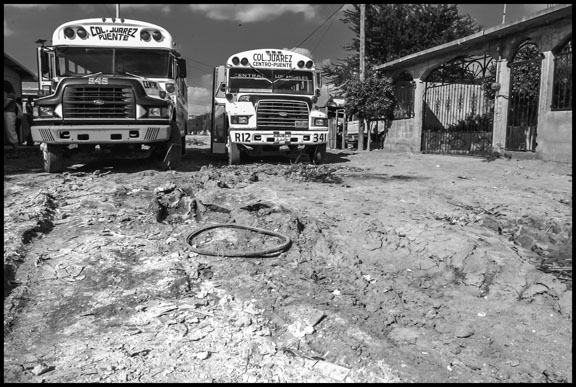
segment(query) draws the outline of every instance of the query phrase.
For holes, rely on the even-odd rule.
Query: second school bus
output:
[[[211,153],[228,154],[229,165],[240,163],[242,154],[259,155],[282,152],[307,153],[313,162],[320,163],[325,159],[326,145],[328,138],[328,121],[326,113],[319,110],[316,105],[320,94],[321,82],[321,75],[312,59],[292,51],[273,49],[257,49],[237,53],[230,56],[224,65],[214,69],[211,138]]]

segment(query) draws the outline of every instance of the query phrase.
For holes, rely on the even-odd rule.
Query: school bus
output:
[[[37,49],[39,89],[43,96],[35,101],[31,131],[33,140],[41,143],[45,171],[50,173],[63,171],[65,158],[72,158],[76,154],[89,154],[96,158],[152,158],[158,161],[161,169],[176,168],[185,150],[186,123],[188,118],[187,105],[186,61],[176,50],[173,38],[167,30],[157,25],[141,21],[118,18],[93,18],[66,22],[54,30],[51,46],[42,46]]]
[[[229,165],[240,163],[243,155],[257,156],[282,152],[289,154],[308,154],[312,162],[317,163],[324,162],[328,137],[328,119],[326,113],[320,111],[316,105],[321,90],[321,76],[313,60],[308,57],[292,51],[275,49],[256,49],[232,54],[223,65],[214,68],[211,131],[211,152],[217,154],[227,154]]]

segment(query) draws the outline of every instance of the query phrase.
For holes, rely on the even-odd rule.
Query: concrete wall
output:
[[[554,72],[554,57],[551,51],[547,51],[543,53],[545,57],[542,63],[540,101],[538,115],[538,131],[536,139],[537,143],[536,152],[539,157],[545,160],[567,163],[572,163],[572,111],[552,111],[550,107],[552,103],[552,96]],[[549,45],[545,48],[551,49],[553,45]]]
[[[420,129],[416,127],[416,124],[414,118],[408,119],[394,120],[389,130],[385,140],[383,149],[388,151],[397,152],[405,152],[416,153],[420,152]]]
[[[538,144],[536,152],[542,159],[547,160],[565,163],[572,163],[572,111],[547,111],[542,118],[543,124],[539,118],[538,134],[536,140]]]
[[[414,94],[414,117],[407,119],[393,120],[385,140],[383,148],[385,150],[396,152],[404,152],[419,153],[421,149],[423,101],[423,96],[425,85],[421,80],[413,76],[416,86]]]

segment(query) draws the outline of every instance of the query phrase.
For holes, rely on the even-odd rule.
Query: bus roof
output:
[[[55,29],[52,39],[52,46],[58,46],[62,45],[69,46],[96,47],[122,47],[145,48],[162,48],[173,49],[174,43],[171,34],[164,28],[154,24],[135,20],[110,18],[94,18],[90,19],[84,19],[66,22]]]
[[[261,68],[277,68],[286,69],[299,68],[313,70],[314,68],[314,63],[309,57],[292,51],[276,49],[256,49],[237,53],[229,57],[226,63],[226,67],[239,66],[250,66]]]

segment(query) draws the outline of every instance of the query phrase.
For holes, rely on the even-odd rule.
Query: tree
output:
[[[394,95],[394,89],[391,78],[382,75],[372,71],[368,71],[364,81],[361,81],[357,75],[349,81],[346,86],[345,97],[346,101],[345,108],[345,113],[350,116],[357,115],[360,122],[366,121],[369,129],[371,122],[382,120],[388,126],[393,117],[394,110],[396,103]]]
[[[476,25],[469,15],[459,15],[456,4],[366,4],[366,16],[365,29],[366,43],[365,59],[367,68],[464,37],[479,31],[480,27]],[[359,71],[359,59],[360,9],[359,5],[354,4],[352,9],[345,10],[342,20],[356,35],[351,44],[344,46],[351,54],[332,65],[323,66],[322,70],[326,78],[337,88],[342,88],[353,75]]]

